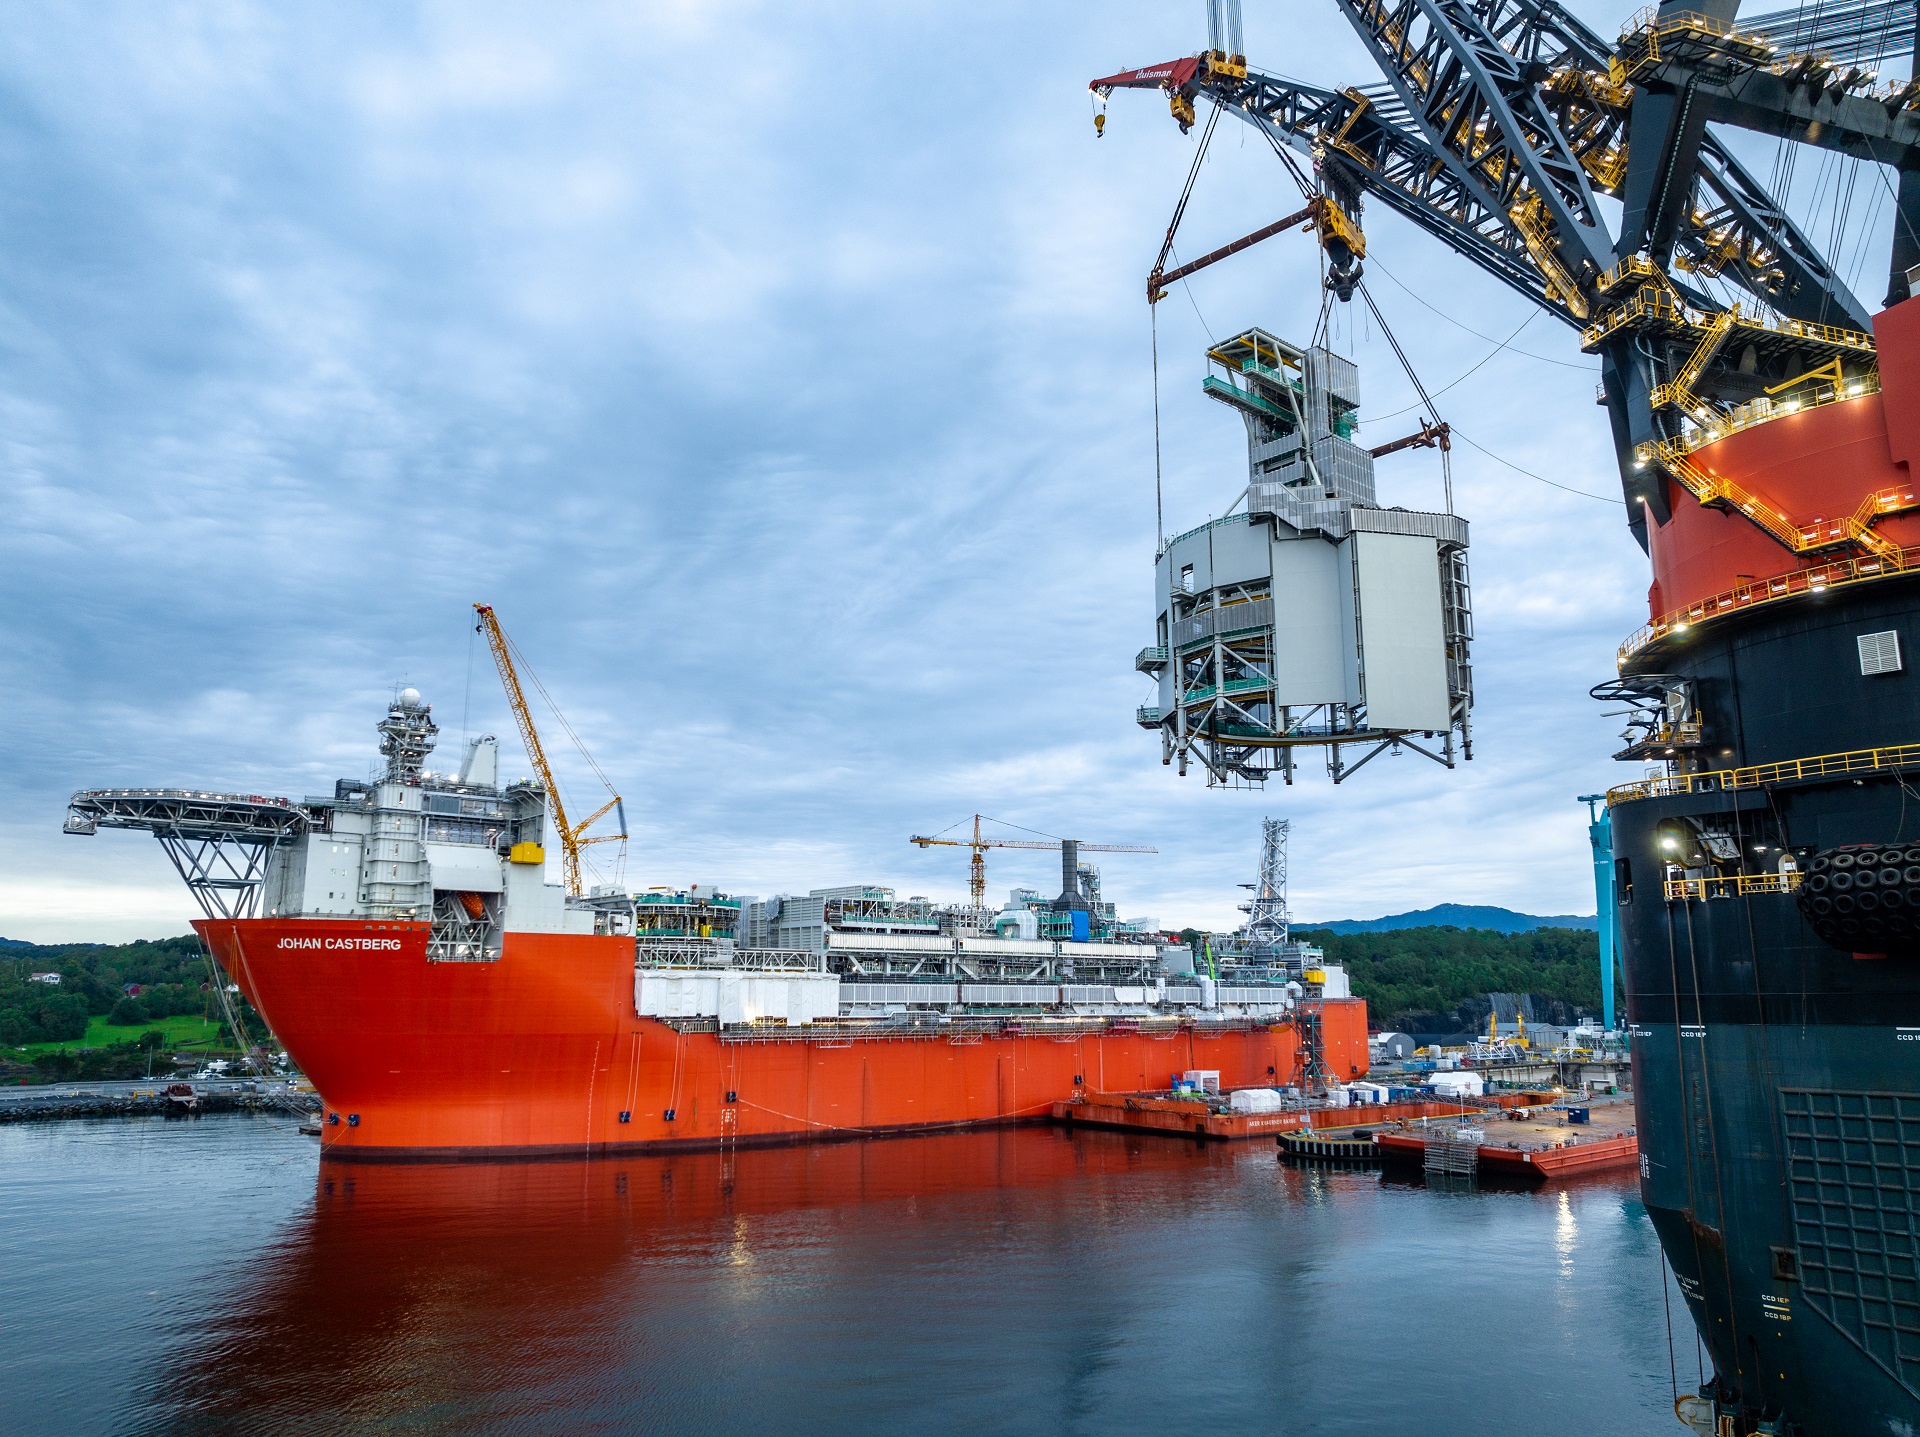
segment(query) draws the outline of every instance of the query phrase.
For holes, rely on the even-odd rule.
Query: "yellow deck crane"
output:
[[[473,607],[479,618],[478,629],[485,634],[531,765],[545,789],[554,827],[562,846],[564,879],[567,892],[576,897],[582,894],[581,853],[586,847],[615,841],[625,843],[627,836],[623,801],[604,772],[590,756],[521,655],[518,667],[515,662],[517,651],[499,623],[492,606],[476,603]],[[549,765],[520,681],[522,668],[612,796],[578,825],[569,822],[559,788]],[[610,812],[617,812],[620,831],[586,838],[587,829]]]
[[[937,836],[911,836],[908,841],[924,848],[932,846],[953,846],[971,848],[969,886],[973,907],[985,907],[986,879],[984,851],[989,848],[1059,851],[1067,840],[1032,840],[983,837],[980,826],[984,816],[976,813],[972,818],[972,838],[953,839]],[[1102,852],[1156,854],[1158,850],[1150,846],[1077,842],[1078,852]]]

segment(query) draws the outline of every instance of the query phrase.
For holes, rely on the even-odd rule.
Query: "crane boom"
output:
[[[977,844],[969,840],[953,840],[919,836],[911,836],[909,842],[923,846],[946,846],[1037,850],[1042,851],[1058,851],[1062,843],[1016,840],[982,840]],[[1081,852],[1157,853],[1157,849],[1149,846],[1122,844],[1103,844],[1080,842],[1078,847]]]
[[[986,885],[984,851],[989,848],[1060,851],[1064,840],[999,839],[983,837],[979,826],[984,815],[974,814],[973,819],[973,835],[971,839],[950,839],[933,836],[913,835],[908,841],[924,848],[932,846],[953,846],[971,849],[969,888],[973,906],[984,907]],[[1158,850],[1151,846],[1081,842],[1077,846],[1079,851],[1156,854]]]
[[[1870,316],[1831,261],[1707,123],[1763,133],[1900,170],[1887,303],[1905,299],[1920,250],[1920,83],[1872,90],[1873,72],[1818,54],[1778,54],[1768,36],[1789,33],[1810,46],[1820,17],[1765,16],[1758,29],[1732,20],[1738,4],[1646,10],[1610,45],[1554,0],[1335,0],[1386,82],[1364,90],[1323,88],[1264,73],[1216,51],[1100,78],[1091,87],[1102,100],[1115,89],[1162,89],[1184,131],[1201,96],[1260,132],[1279,151],[1311,156],[1324,194],[1357,221],[1362,195],[1374,197],[1576,330],[1600,366],[1631,530],[1645,548],[1648,518],[1669,520],[1674,486],[1702,496],[1707,487],[1675,455],[1689,425],[1707,426],[1749,400],[1754,371],[1765,389],[1807,380],[1831,351],[1855,362],[1832,387],[1836,394],[1860,379],[1872,354]],[[1736,305],[1706,280],[1724,280],[1773,317],[1743,327],[1742,342],[1708,358],[1698,376],[1682,368],[1705,330]],[[1862,23],[1883,41],[1904,23],[1890,16]],[[1596,202],[1605,196],[1622,206],[1618,227]],[[1806,364],[1794,344],[1815,335]],[[1847,20],[1832,33],[1851,44]]]
[[[612,809],[623,808],[620,796],[615,795],[577,826],[570,824],[561,794],[546,756],[513,659],[512,646],[490,605],[476,603],[473,607],[480,620],[478,626],[486,638],[531,766],[544,787],[555,830],[562,846],[564,883],[568,894],[578,897],[582,892],[581,851],[584,847],[626,836],[623,817],[621,834],[584,839],[585,830]]]

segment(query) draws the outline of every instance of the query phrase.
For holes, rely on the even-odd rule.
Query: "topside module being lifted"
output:
[[[1466,521],[1455,515],[1378,506],[1371,451],[1353,441],[1359,400],[1356,365],[1322,347],[1302,349],[1255,328],[1208,349],[1203,392],[1239,411],[1248,428],[1249,478],[1237,511],[1168,540],[1156,558],[1157,639],[1136,656],[1136,668],[1159,680],[1159,700],[1138,710],[1138,723],[1161,734],[1163,758],[1185,774],[1193,757],[1206,769],[1210,785],[1258,786],[1276,772],[1292,783],[1295,748],[1320,746],[1336,783],[1385,750],[1406,747],[1450,766],[1471,754],[1471,622]],[[1424,428],[1414,443],[1446,442],[1443,430]]]
[[[1560,0],[1335,0],[1382,83],[1333,89],[1249,67],[1222,25],[1207,52],[1095,80],[1092,89],[1160,88],[1186,127],[1202,102],[1257,129],[1301,180],[1292,150],[1311,158],[1321,191],[1357,222],[1361,197],[1393,210],[1571,328],[1599,365],[1630,529],[1652,560],[1647,616],[1594,696],[1642,710],[1620,758],[1665,769],[1609,791],[1610,906],[1626,977],[1642,1199],[1714,1371],[1696,1393],[1676,1394],[1675,1413],[1696,1434],[1828,1437],[1920,1431],[1920,1063],[1920,856],[1912,826],[1920,747],[1920,310],[1920,76],[1878,77],[1879,61],[1916,52],[1912,0],[1820,0],[1746,19],[1737,0],[1674,0],[1634,16],[1614,40],[1589,28]],[[1878,246],[1889,259],[1885,306],[1873,312],[1842,277]],[[1796,203],[1790,180],[1800,148],[1822,150],[1812,204]],[[1777,147],[1771,183],[1742,164],[1759,145]],[[1369,723],[1385,724],[1367,641]]]

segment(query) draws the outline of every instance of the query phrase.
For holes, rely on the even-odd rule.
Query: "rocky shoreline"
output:
[[[149,1092],[110,1094],[80,1092],[48,1093],[0,1100],[0,1124],[8,1123],[93,1118],[166,1116],[170,1110],[178,1113],[180,1109],[165,1096],[164,1087]],[[211,1091],[197,1090],[199,1113],[258,1112],[275,1111],[303,1117],[319,1112],[319,1099],[311,1093],[279,1092]]]

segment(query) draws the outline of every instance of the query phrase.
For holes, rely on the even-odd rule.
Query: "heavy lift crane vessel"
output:
[[[1689,0],[1644,11],[1610,44],[1553,0],[1336,0],[1387,84],[1329,89],[1252,69],[1238,43],[1237,0],[1212,0],[1208,51],[1091,82],[1102,104],[1115,88],[1162,89],[1184,131],[1204,100],[1313,162],[1320,198],[1356,226],[1373,198],[1563,321],[1597,358],[1632,533],[1653,561],[1648,623],[1621,646],[1617,673],[1595,695],[1640,709],[1619,758],[1660,764],[1661,775],[1609,791],[1615,907],[1627,981],[1643,1198],[1713,1364],[1712,1377],[1676,1413],[1699,1433],[1819,1436],[1920,1429],[1920,1097],[1912,1041],[1920,1031],[1920,846],[1909,799],[1920,764],[1920,690],[1905,657],[1920,631],[1920,299],[1920,79],[1881,85],[1865,61],[1914,49],[1915,6],[1841,0],[1741,22],[1737,0]],[[1745,130],[1863,162],[1895,201],[1886,305],[1874,314],[1717,129]],[[1365,241],[1329,248],[1329,288],[1343,300],[1358,286]],[[1598,201],[1619,202],[1617,229]]]

